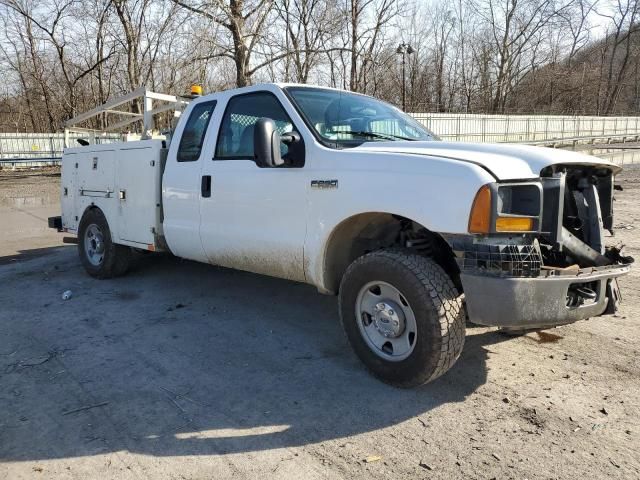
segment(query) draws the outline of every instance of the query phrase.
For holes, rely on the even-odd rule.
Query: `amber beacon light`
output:
[[[190,92],[192,96],[201,96],[203,93],[203,89],[201,85],[195,84],[191,86]]]

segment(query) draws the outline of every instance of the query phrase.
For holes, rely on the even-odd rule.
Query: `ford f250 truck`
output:
[[[548,328],[615,312],[621,299],[616,279],[629,271],[632,258],[621,256],[619,248],[606,245],[613,226],[614,175],[621,169],[612,163],[575,152],[521,145],[444,143],[399,109],[367,96],[338,90],[300,85],[265,84],[216,93],[195,99],[186,107],[169,140],[142,140],[65,149],[62,161],[62,216],[49,219],[52,227],[77,234],[79,255],[86,272],[97,278],[111,278],[126,273],[133,249],[170,252],[182,258],[313,284],[321,293],[338,295],[341,323],[356,354],[375,376],[396,386],[413,386],[434,380],[452,367],[463,349],[466,322],[519,330]]]

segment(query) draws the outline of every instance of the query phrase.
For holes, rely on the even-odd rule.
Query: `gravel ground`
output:
[[[468,328],[464,354],[450,372],[432,384],[414,390],[397,390],[370,377],[349,349],[338,324],[336,299],[319,295],[309,286],[194,263],[167,256],[144,256],[130,275],[113,281],[97,281],[84,274],[73,246],[62,246],[60,235],[46,229],[46,217],[58,212],[56,177],[4,178],[0,186],[0,478],[150,478],[154,479],[203,478],[367,479],[428,478],[531,479],[640,478],[640,353],[640,272],[637,268],[621,282],[623,302],[620,314],[517,338],[505,338],[489,328]],[[640,249],[640,168],[631,165],[619,178],[625,191],[616,193],[616,238],[627,245],[627,254],[638,256]],[[73,299],[62,301],[61,293],[71,288]]]

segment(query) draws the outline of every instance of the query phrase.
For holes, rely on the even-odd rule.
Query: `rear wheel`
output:
[[[81,261],[85,269],[91,276],[102,279],[110,278],[124,274],[128,270],[131,257],[131,248],[112,243],[111,233],[106,218],[100,209],[94,208],[85,213],[80,223],[78,231],[78,250]]]
[[[357,355],[375,376],[386,382],[397,386],[412,387],[434,380],[443,374],[455,363],[463,348],[465,333],[465,318],[461,297],[450,278],[438,264],[431,259],[409,252],[384,250],[365,255],[354,261],[345,274],[340,287],[340,310],[343,327],[349,340]]]

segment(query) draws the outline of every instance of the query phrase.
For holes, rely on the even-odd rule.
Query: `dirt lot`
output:
[[[587,321],[543,333],[508,340],[491,329],[468,328],[466,349],[454,369],[434,383],[414,390],[397,390],[373,379],[351,353],[338,324],[335,298],[318,295],[312,287],[183,261],[169,256],[146,256],[129,276],[113,281],[97,281],[84,274],[73,246],[62,246],[60,236],[46,229],[46,216],[57,213],[57,177],[0,177],[0,478],[147,478],[151,479],[300,478],[420,478],[545,479],[640,478],[640,324],[640,269],[621,281],[624,304],[618,316]],[[616,194],[616,237],[627,245],[627,254],[640,256],[640,168],[632,165],[619,179],[626,189]],[[64,302],[60,295],[70,288],[74,297]]]

